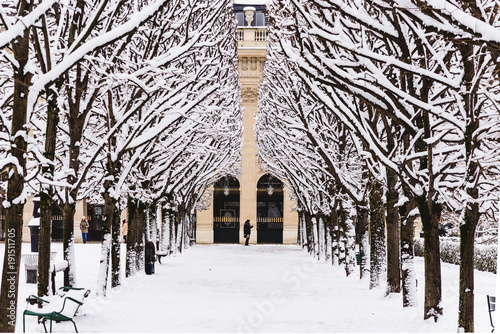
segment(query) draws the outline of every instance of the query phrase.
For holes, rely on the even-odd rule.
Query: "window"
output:
[[[255,12],[254,19],[253,23],[252,21],[252,26],[266,26],[265,17],[264,13],[262,12]]]
[[[238,12],[237,11],[236,16],[238,27],[245,26],[244,13],[242,12]]]

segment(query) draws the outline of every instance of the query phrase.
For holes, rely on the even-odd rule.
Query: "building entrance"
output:
[[[104,209],[104,205],[87,204],[87,221],[89,222],[89,226],[88,241],[103,241],[103,232],[102,225],[103,227]],[[78,217],[79,221],[80,221],[81,217]]]
[[[283,244],[283,183],[278,179],[269,174],[266,174],[259,179],[257,186],[257,243],[261,244],[266,243],[272,243]]]
[[[214,184],[214,208],[213,215],[214,243],[239,243],[240,217],[240,186],[239,182],[235,177],[227,176],[222,178]]]

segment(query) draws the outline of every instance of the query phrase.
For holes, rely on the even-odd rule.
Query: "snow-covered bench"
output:
[[[45,300],[39,297],[32,295],[27,298],[27,307],[23,314],[23,334],[25,331],[25,316],[35,316],[40,317],[46,333],[47,331],[45,321],[50,319],[50,332],[52,332],[52,321],[58,322],[67,321],[71,321],[73,324],[76,332],[78,333],[77,327],[73,319],[81,305],[83,305],[83,301],[88,295],[91,292],[82,288],[61,287],[58,294],[49,300]],[[42,308],[38,308],[38,302],[42,302]]]
[[[157,254],[156,255],[160,264],[161,264],[161,258],[164,257],[168,256],[169,252],[168,254],[168,251],[162,252],[163,251],[159,251],[155,253]]]
[[[60,261],[55,263],[51,262],[50,269],[52,289],[52,293],[55,295],[56,294],[55,283],[55,277],[57,272],[65,270],[68,266],[68,261],[64,260]]]
[[[496,311],[495,310],[496,299],[495,296],[493,296],[487,295],[488,309],[490,318],[490,322],[492,327],[493,328],[491,332],[493,333],[494,329],[493,319],[492,316],[492,312]]]

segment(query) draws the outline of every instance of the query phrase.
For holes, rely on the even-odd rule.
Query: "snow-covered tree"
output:
[[[398,202],[402,209],[406,199],[414,200],[418,207],[424,227],[426,276],[424,316],[437,318],[442,311],[440,307],[441,293],[438,234],[438,225],[443,204],[454,206],[451,194],[460,189],[461,180],[471,172],[460,164],[466,157],[468,119],[466,112],[467,96],[462,94],[464,87],[488,87],[483,85],[469,85],[463,79],[467,71],[461,60],[464,53],[448,37],[435,32],[441,28],[427,29],[412,17],[419,11],[408,9],[408,15],[403,14],[396,5],[377,2],[356,3],[344,1],[323,1],[311,2],[290,0],[280,2],[281,7],[290,7],[282,21],[280,43],[288,59],[296,65],[298,75],[306,85],[308,93],[345,123],[348,129],[365,144],[364,150],[398,176],[405,196]],[[478,80],[496,69],[488,60],[478,67]],[[481,4],[485,14],[495,12],[489,4]],[[411,212],[411,206],[405,208],[407,219]],[[366,104],[369,108],[358,108],[360,103]],[[485,31],[495,31],[494,27],[487,27]],[[422,6],[422,12],[426,12],[428,7]],[[352,104],[352,96],[359,102]]]
[[[93,164],[85,180],[85,196],[103,194],[105,205],[105,235],[113,232],[113,238],[106,237],[103,246],[100,283],[100,292],[104,294],[109,254],[112,260],[112,286],[119,284],[119,233],[118,202],[127,198],[135,202],[134,207],[149,207],[156,213],[156,203],[170,203],[179,213],[182,231],[182,243],[188,244],[187,233],[194,234],[187,227],[193,228],[192,219],[199,191],[207,187],[214,174],[231,170],[238,157],[241,111],[238,105],[238,88],[235,62],[234,19],[227,1],[219,1],[208,6],[206,2],[179,1],[169,5],[151,22],[137,31],[123,47],[117,46],[107,51],[112,62],[102,62],[100,71],[105,71],[107,75],[98,108],[88,121],[93,125],[88,127],[83,144],[91,156],[87,165]],[[132,234],[129,242],[141,242],[142,236]],[[146,235],[147,239],[156,234],[156,227],[151,227],[152,235]],[[140,257],[133,255],[134,261]],[[131,218],[132,226],[136,220]]]

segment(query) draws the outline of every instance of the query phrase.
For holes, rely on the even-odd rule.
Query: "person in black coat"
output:
[[[246,240],[245,242],[245,246],[248,246],[248,244],[251,232],[251,228],[254,226],[250,225],[250,220],[246,220],[244,224],[244,236]]]

